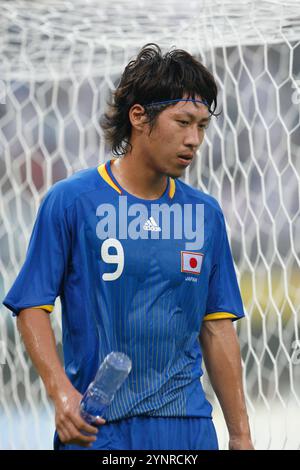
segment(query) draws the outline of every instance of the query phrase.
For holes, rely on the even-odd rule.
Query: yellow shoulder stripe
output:
[[[52,312],[54,308],[54,306],[52,305],[40,305],[42,306],[29,307],[35,309],[36,309],[40,308],[38,309],[43,309],[49,312]]]
[[[172,178],[170,178],[169,193],[169,197],[172,199],[174,197],[175,191],[175,180]]]
[[[214,320],[230,318],[237,318],[237,316],[233,314],[226,312],[215,312],[217,313],[213,313],[205,315],[203,320],[205,321],[210,320]]]
[[[100,165],[97,168],[100,175],[110,186],[120,194],[122,194],[122,193],[121,189],[117,186],[111,178],[106,169],[105,163]]]

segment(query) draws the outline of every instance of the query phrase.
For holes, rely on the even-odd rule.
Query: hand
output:
[[[241,436],[243,435],[239,436],[230,437],[229,444],[229,450],[255,450],[250,436]]]
[[[98,428],[90,425],[80,416],[80,403],[82,396],[74,387],[70,386],[65,390],[60,390],[53,401],[55,406],[55,418],[56,428],[61,442],[65,444],[76,444],[85,447],[91,447],[93,442],[97,439],[95,435],[98,433]],[[105,424],[105,420],[101,418],[97,418],[96,422],[100,425]],[[87,433],[92,434],[87,436],[83,433]]]

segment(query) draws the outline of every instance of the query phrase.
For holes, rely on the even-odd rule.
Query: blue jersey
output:
[[[112,351],[119,351],[127,354],[132,360],[132,370],[128,378],[116,394],[106,416],[107,422],[140,415],[166,417],[170,416],[211,417],[211,406],[204,394],[200,380],[202,359],[199,335],[203,321],[224,318],[236,319],[245,316],[235,273],[223,215],[215,199],[170,177],[164,194],[157,200],[145,200],[131,195],[122,188],[111,173],[112,160],[96,168],[85,170],[55,184],[46,195],[39,210],[32,234],[25,262],[4,303],[16,315],[24,308],[41,307],[50,312],[58,295],[61,300],[64,362],[66,373],[75,388],[84,393],[105,356]]]

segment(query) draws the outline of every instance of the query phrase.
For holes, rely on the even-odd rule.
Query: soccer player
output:
[[[218,449],[217,437],[211,415],[212,407],[205,396],[201,383],[203,356],[213,388],[220,402],[228,428],[230,449],[253,449],[242,385],[240,352],[233,321],[242,318],[244,314],[221,208],[214,198],[188,186],[178,179],[195,158],[210,120],[216,115],[217,89],[213,76],[198,60],[185,51],[174,49],[163,55],[158,45],[148,43],[126,67],[108,109],[101,122],[107,142],[111,144],[113,158],[97,167],[81,171],[55,184],[46,195],[37,215],[24,265],[4,302],[17,318],[18,326],[28,352],[44,383],[48,394],[55,404],[56,431],[54,449],[176,449],[187,450]],[[116,395],[106,414],[92,427],[80,417],[80,400],[105,356],[112,351],[125,352],[132,360],[132,371]],[[59,360],[49,317],[57,296],[61,297],[64,359],[64,370]]]

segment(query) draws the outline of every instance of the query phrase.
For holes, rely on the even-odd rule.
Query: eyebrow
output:
[[[178,111],[178,112],[174,114],[174,116],[178,116],[184,114],[189,117],[193,120],[195,120],[195,116],[191,113],[187,111]],[[210,116],[206,117],[205,117],[199,120],[200,123],[207,122],[208,122],[212,119],[211,118]]]

